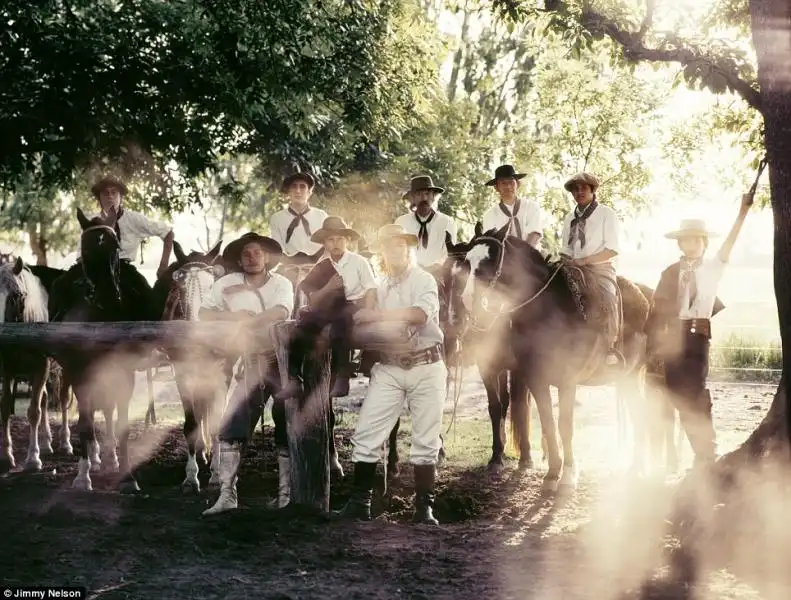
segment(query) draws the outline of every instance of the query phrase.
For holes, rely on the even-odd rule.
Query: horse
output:
[[[107,426],[105,444],[111,469],[120,469],[119,489],[123,494],[141,491],[129,462],[128,443],[129,432],[128,419],[129,403],[134,390],[135,372],[141,362],[147,359],[146,353],[133,348],[112,348],[100,349],[62,348],[53,350],[73,389],[78,403],[79,418],[77,427],[80,441],[80,455],[78,473],[72,484],[75,489],[92,490],[90,470],[102,464],[95,438],[94,413],[97,408],[103,410]],[[119,238],[115,229],[118,214],[113,210],[105,218],[97,216],[89,220],[78,207],[77,218],[81,228],[81,262],[71,268],[82,270],[81,278],[69,286],[67,275],[60,278],[54,283],[50,307],[55,320],[66,322],[102,322],[147,320],[151,308],[126,289],[120,274]],[[117,428],[120,434],[120,452],[117,456],[113,422],[113,411],[118,408]]]
[[[46,454],[52,454],[52,436],[46,412],[46,404],[42,407],[45,385],[49,374],[50,360],[44,352],[32,350],[17,351],[12,347],[6,347],[0,354],[2,361],[2,396],[0,400],[0,421],[3,431],[0,461],[0,471],[8,471],[16,466],[14,457],[10,426],[11,417],[14,412],[15,395],[12,391],[13,382],[24,375],[30,383],[31,388],[29,408],[27,412],[30,432],[24,470],[28,472],[42,470],[41,449]],[[48,294],[44,285],[23,262],[20,257],[15,262],[0,265],[0,321],[8,323],[37,323],[49,321]],[[39,443],[39,426],[43,417],[44,426],[41,447]]]
[[[222,369],[217,366],[224,360],[214,358],[201,348],[171,352],[169,358],[173,362],[177,385],[185,416],[183,429],[188,451],[185,478],[181,485],[182,491],[200,493],[198,458],[205,467],[208,463],[206,453],[210,441],[216,443],[216,432],[224,403],[225,390],[221,390]],[[174,252],[176,259],[154,285],[155,303],[162,308],[162,320],[196,321],[204,298],[210,293],[216,277],[224,274],[225,269],[216,265],[221,245],[221,240],[207,254],[195,251],[185,254],[180,244],[174,241]],[[217,454],[212,447],[212,478],[210,485],[218,483],[216,468]],[[230,380],[226,373],[226,390]]]
[[[620,393],[631,393],[644,398],[646,336],[644,330],[648,315],[649,301],[637,285],[620,276],[616,282],[624,305],[620,341],[623,348],[624,364],[616,371],[605,365],[606,348],[597,334],[587,325],[574,291],[572,267],[550,262],[537,250],[522,240],[506,236],[504,231],[484,235],[478,224],[475,237],[463,260],[468,276],[461,297],[475,321],[484,313],[494,314],[495,318],[508,317],[512,324],[505,342],[515,358],[528,388],[535,397],[548,452],[548,469],[542,485],[546,491],[557,491],[558,487],[574,489],[578,483],[579,471],[573,450],[573,418],[577,385],[601,385],[616,382]],[[559,431],[563,446],[562,459],[559,451],[549,386],[557,387],[559,398]],[[511,305],[507,308],[490,308],[490,304],[496,305],[491,293],[499,293]],[[514,419],[518,437],[523,441],[528,433],[522,430],[527,422],[521,416]]]

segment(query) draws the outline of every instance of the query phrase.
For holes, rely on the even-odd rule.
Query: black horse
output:
[[[200,347],[169,352],[169,358],[173,364],[177,386],[185,415],[184,432],[188,450],[185,478],[181,485],[183,491],[200,492],[198,477],[200,465],[208,466],[207,455],[210,442],[214,442],[231,376],[234,361],[215,356]],[[157,280],[153,288],[155,305],[161,309],[162,320],[178,320],[197,321],[199,312],[204,299],[210,292],[216,278],[224,274],[226,268],[219,262],[220,241],[207,253],[194,251],[186,255],[180,244],[174,241],[174,252],[176,259]],[[210,485],[217,482],[217,471],[213,468]],[[212,452],[212,464],[216,466],[216,452]]]
[[[645,355],[645,327],[650,303],[639,287],[622,277],[617,278],[623,309],[621,336],[625,365],[615,372],[604,363],[607,349],[597,330],[588,324],[574,287],[576,268],[550,262],[524,241],[506,236],[504,231],[481,234],[479,226],[462,263],[468,276],[462,296],[475,321],[480,321],[484,315],[500,320],[511,320],[510,334],[503,342],[516,359],[525,383],[536,398],[542,428],[547,444],[549,468],[544,480],[545,489],[554,490],[560,485],[575,487],[578,479],[578,468],[573,451],[573,416],[576,386],[617,383],[620,392],[633,395],[632,402],[640,402],[644,395]],[[549,386],[557,387],[559,396],[560,434],[563,445],[563,460],[559,452]],[[521,417],[513,419],[517,429],[525,427],[526,421]],[[527,432],[519,431],[520,439],[527,438]]]
[[[136,370],[141,362],[148,359],[148,352],[128,347],[74,348],[54,350],[77,399],[79,414],[78,428],[80,443],[80,456],[78,474],[73,483],[74,488],[92,490],[90,475],[91,466],[97,467],[102,461],[98,454],[94,426],[94,413],[98,408],[104,411],[107,427],[105,439],[110,467],[119,467],[121,475],[119,487],[123,494],[140,490],[130,465],[128,447],[128,410],[134,387]],[[87,219],[81,210],[77,208],[77,216],[81,229],[81,259],[73,268],[79,273],[68,273],[55,282],[50,300],[50,311],[54,321],[71,322],[106,322],[147,320],[151,314],[151,288],[142,289],[122,273],[131,266],[122,264],[119,255],[119,240],[116,228],[117,215],[114,210],[105,218]],[[113,414],[116,408],[118,412],[117,426],[120,436],[120,456],[116,458]]]

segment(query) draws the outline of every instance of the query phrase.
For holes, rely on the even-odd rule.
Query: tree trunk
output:
[[[459,41],[457,50],[454,55],[452,70],[446,92],[449,101],[453,103],[457,90],[459,73],[461,68],[461,65],[466,48],[469,31],[470,10],[469,9],[469,0],[466,0],[463,9],[464,12]]]
[[[36,259],[36,264],[40,266],[47,266],[47,243],[43,233],[39,233],[39,228],[38,224],[30,224],[28,227],[28,240],[30,248]]]
[[[791,372],[791,95],[791,5],[788,0],[750,0],[753,40],[758,62],[758,77],[764,117],[765,145],[767,153],[774,225],[774,280],[783,356],[783,378]],[[766,418],[791,419],[791,395],[777,391],[772,409]],[[786,433],[791,432],[791,427],[786,426]],[[779,402],[782,406],[774,407]]]

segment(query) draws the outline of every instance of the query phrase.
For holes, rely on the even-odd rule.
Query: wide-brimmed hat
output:
[[[497,180],[504,179],[512,179],[519,180],[525,177],[526,173],[517,173],[513,165],[507,164],[498,166],[495,170],[494,178],[485,183],[486,186],[495,186]]]
[[[407,232],[401,224],[389,224],[381,227],[377,233],[376,248],[381,249],[382,244],[393,239],[402,239],[410,246],[417,246],[418,242],[418,237],[415,235]]]
[[[680,222],[679,228],[675,230],[665,234],[665,238],[672,239],[678,239],[688,237],[705,237],[707,238],[720,236],[716,232],[710,231],[706,226],[705,222],[701,219],[685,219]]]
[[[437,186],[435,186],[431,177],[426,175],[420,175],[411,178],[410,183],[410,188],[402,194],[402,198],[407,198],[412,193],[427,190],[440,194],[444,193],[444,188]]]
[[[346,237],[351,240],[355,241],[360,239],[360,234],[348,226],[344,220],[340,217],[334,216],[328,216],[324,221],[321,228],[311,235],[311,242],[322,244],[326,238],[332,235],[338,235]]]
[[[564,185],[564,187],[567,191],[571,192],[574,185],[578,183],[589,185],[595,193],[600,184],[598,179],[594,175],[584,172],[580,172],[571,177]]]
[[[100,178],[91,186],[91,193],[97,198],[98,198],[102,190],[111,187],[115,187],[119,189],[122,196],[126,196],[128,189],[124,182],[114,176],[108,175]]]
[[[277,241],[269,237],[258,234],[254,232],[248,232],[227,245],[222,254],[223,259],[228,262],[235,264],[240,261],[242,251],[245,246],[250,243],[256,243],[260,244],[262,248],[272,256],[269,262],[270,265],[279,262],[279,258],[282,253],[282,247]]]
[[[315,179],[310,173],[306,172],[297,172],[287,176],[283,181],[281,187],[281,192],[286,192],[293,182],[301,180],[305,182],[312,189],[315,185]]]

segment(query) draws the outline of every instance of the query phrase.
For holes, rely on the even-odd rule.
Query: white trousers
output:
[[[447,369],[443,361],[430,364],[419,365],[407,370],[397,366],[376,364],[371,371],[368,393],[361,409],[355,433],[352,439],[353,448],[352,462],[375,463],[379,461],[382,447],[400,416],[405,402],[408,404],[412,420],[411,454],[410,462],[415,465],[436,464],[441,445],[440,438],[446,391]]]

